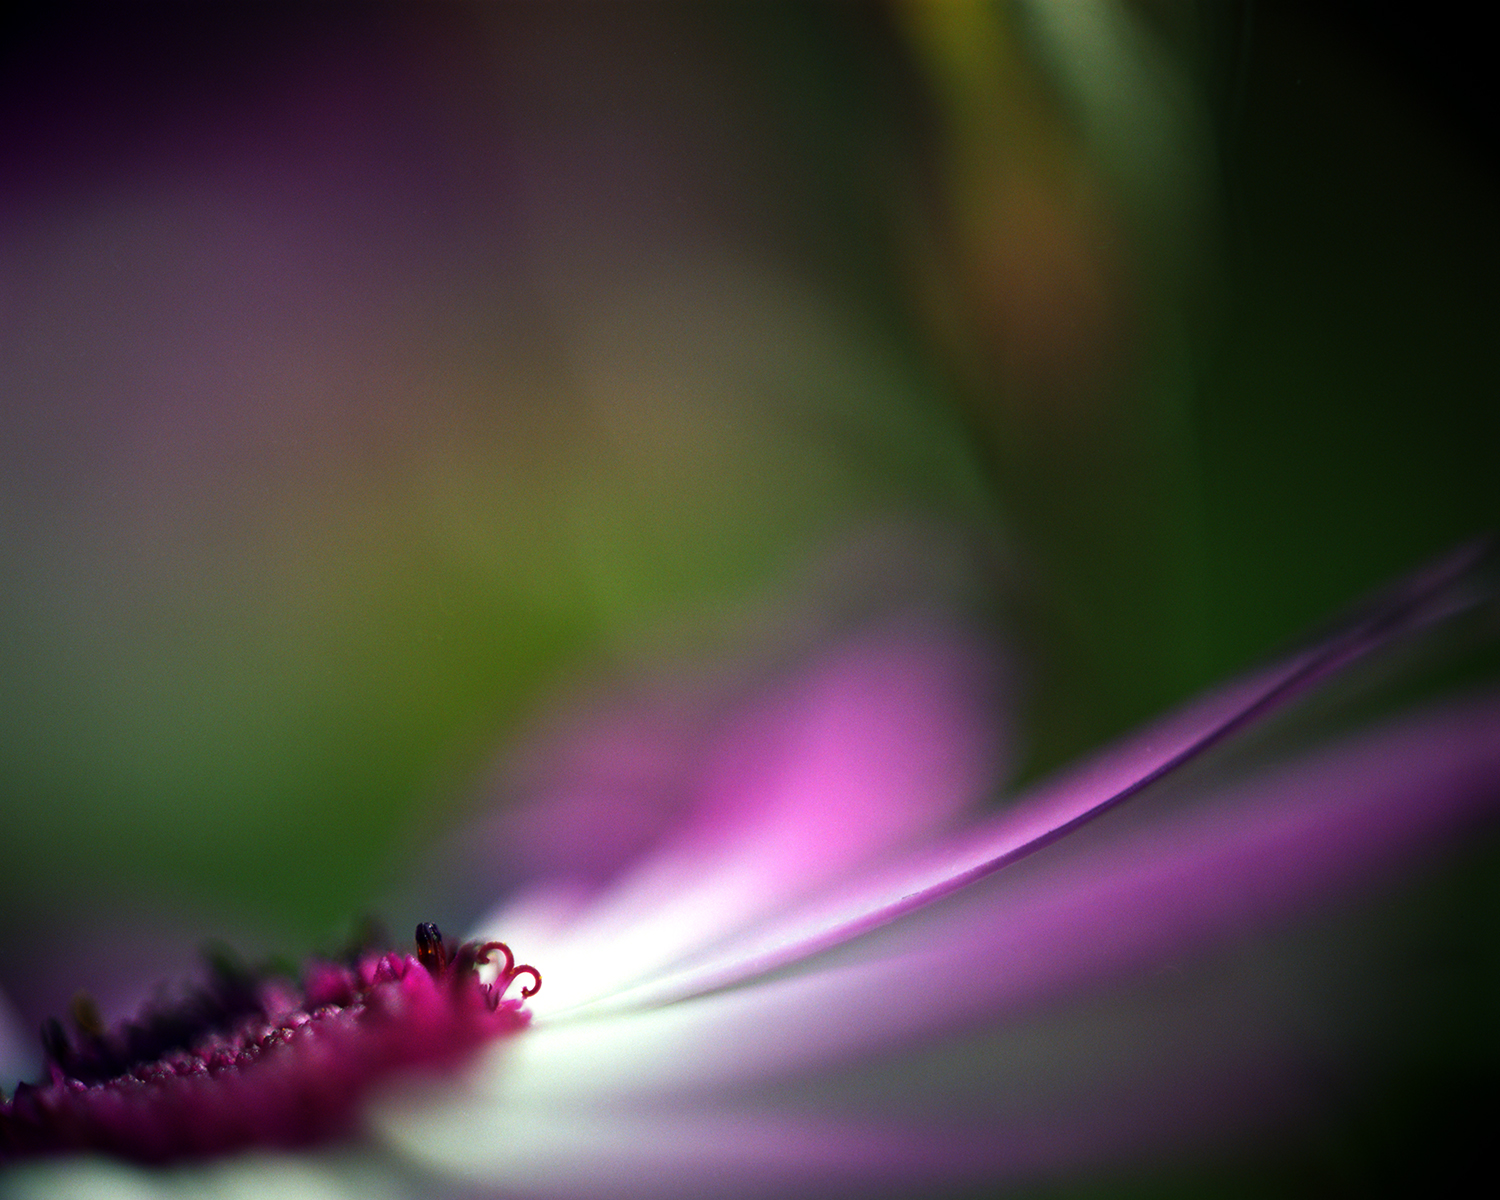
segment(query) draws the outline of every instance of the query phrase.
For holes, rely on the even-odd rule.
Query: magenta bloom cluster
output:
[[[43,1030],[48,1076],[37,1084],[20,1084],[10,1099],[0,1098],[0,1159],[92,1149],[146,1162],[219,1154],[249,1147],[299,1147],[344,1135],[354,1128],[359,1101],[392,1074],[451,1066],[489,1040],[516,1032],[530,1021],[522,1002],[541,985],[535,969],[517,965],[501,943],[465,943],[449,954],[435,925],[419,925],[417,954],[364,952],[343,963],[315,959],[298,980],[248,970],[226,958],[214,959],[208,979],[179,1000],[149,1008],[134,1018],[103,1029],[86,998],[74,1005],[72,1037],[54,1019]],[[522,973],[533,977],[518,999],[504,998],[509,985]],[[489,980],[486,967],[495,951],[505,956]]]

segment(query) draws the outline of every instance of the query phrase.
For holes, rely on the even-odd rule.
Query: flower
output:
[[[207,1185],[232,1196],[297,1186],[317,1195],[430,1190],[444,1181],[467,1195],[735,1195],[1010,1181],[1137,1158],[1287,1120],[1318,1099],[1361,1012],[1347,1006],[1349,948],[1313,941],[1311,958],[1252,958],[1253,970],[1193,976],[1207,951],[1256,943],[1278,924],[1399,874],[1493,816],[1500,794],[1500,697],[1491,691],[1420,705],[1271,758],[1264,734],[1278,714],[1467,615],[1494,616],[1468,550],[1401,584],[1322,641],[1220,689],[998,809],[960,819],[987,791],[1003,748],[993,738],[990,660],[945,626],[917,618],[866,631],[724,715],[677,697],[661,730],[712,729],[687,746],[651,735],[651,708],[575,728],[540,756],[545,782],[531,806],[499,819],[490,834],[530,830],[550,865],[479,924],[478,939],[505,934],[548,974],[529,1029],[494,1042],[456,1074],[393,1086],[366,1109],[366,1142],[300,1160],[237,1159],[154,1174],[92,1162],[55,1162],[14,1175],[19,1194],[157,1194]],[[616,857],[595,835],[640,817],[634,848]],[[668,820],[640,797],[659,790]]]
[[[224,954],[213,957],[208,983],[173,1001],[160,1001],[136,1018],[107,1027],[93,1001],[82,992],[73,1005],[74,1036],[55,1019],[46,1022],[47,1077],[33,1085],[22,1084],[0,1108],[0,1154],[11,1157],[98,1150],[137,1161],[164,1162],[262,1147],[297,1148],[349,1134],[370,1086],[396,1072],[453,1065],[488,1040],[519,1033],[529,1022],[521,1003],[540,988],[540,973],[515,959],[503,942],[465,942],[450,953],[438,926],[427,921],[416,926],[416,956],[360,948],[343,962],[313,960],[298,981],[246,968]],[[517,1000],[504,996],[512,981],[528,975]]]

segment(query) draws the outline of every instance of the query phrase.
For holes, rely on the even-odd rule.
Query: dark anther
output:
[[[439,974],[447,965],[448,957],[441,932],[435,924],[430,922],[423,922],[416,926],[415,936],[418,960],[433,975]]]

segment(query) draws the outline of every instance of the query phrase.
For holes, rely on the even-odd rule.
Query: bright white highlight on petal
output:
[[[729,724],[701,765],[696,814],[675,838],[591,905],[584,916],[549,939],[539,915],[547,901],[530,894],[484,923],[479,934],[509,940],[545,968],[546,986],[531,1004],[539,1019],[626,987],[854,872],[941,829],[980,798],[993,779],[994,739],[975,666],[984,660],[957,639],[927,629],[864,639],[846,647]]]

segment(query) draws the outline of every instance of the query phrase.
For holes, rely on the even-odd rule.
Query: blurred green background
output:
[[[569,679],[730,639],[743,607],[781,594],[818,555],[871,527],[946,528],[968,549],[969,596],[1022,646],[1027,682],[1025,772],[1041,772],[1282,643],[1373,585],[1497,523],[1497,187],[1494,131],[1479,111],[1470,36],[1449,17],[1403,32],[1355,6],[1093,2],[1068,5],[642,7],[46,5],[10,17],[0,69],[0,814],[0,987],[21,995],[40,945],[72,954],[117,914],[173,912],[188,925],[271,932],[296,951],[344,929],[471,799],[471,782],[528,713]]]

